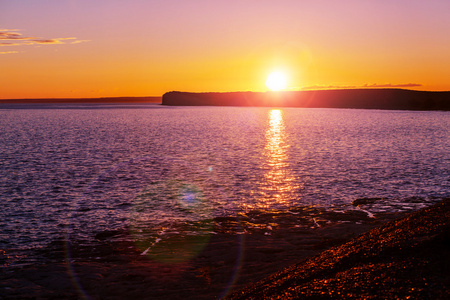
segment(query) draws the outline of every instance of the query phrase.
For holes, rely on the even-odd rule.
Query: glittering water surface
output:
[[[253,211],[294,211],[298,208],[314,205],[329,210],[343,211],[355,209],[350,202],[360,198],[380,198],[364,208],[371,214],[383,211],[414,210],[450,195],[450,114],[446,112],[422,112],[333,109],[202,107],[126,106],[76,106],[41,105],[30,108],[12,106],[0,111],[0,193],[2,208],[0,212],[0,249],[26,249],[44,246],[57,237],[69,236],[75,239],[92,240],[99,231],[127,229],[135,240],[144,239],[149,232],[160,234],[185,228],[193,235],[211,230],[211,219]]]

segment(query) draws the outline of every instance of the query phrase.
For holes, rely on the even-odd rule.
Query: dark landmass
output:
[[[450,299],[450,198],[442,202],[375,229],[343,245],[332,248],[299,264],[287,268],[273,275],[230,296],[229,299]]]
[[[105,97],[103,98],[52,98],[44,99],[46,98],[26,99],[0,99],[0,105],[5,104],[134,104],[138,103],[142,104],[149,103],[161,103],[162,99],[161,97]]]
[[[179,262],[161,261],[157,259],[158,255],[172,255],[176,259],[190,251],[187,244],[204,243],[204,239],[177,235],[156,245],[152,255],[142,255],[143,250],[133,243],[113,239],[128,232],[114,231],[96,233],[97,245],[91,246],[82,241],[66,243],[64,238],[56,240],[39,250],[42,258],[28,265],[15,265],[7,250],[0,250],[0,299],[218,299],[231,293],[231,299],[301,298],[305,295],[314,298],[385,298],[446,299],[449,295],[449,239],[450,201],[448,200],[408,216],[404,213],[378,213],[373,217],[358,209],[342,213],[333,212],[307,207],[284,213],[276,212],[252,212],[236,217],[218,217],[214,219],[214,232],[200,251],[189,259]],[[313,221],[305,216],[314,216]],[[365,235],[361,234],[375,228]]]
[[[292,91],[274,92],[240,92],[218,93],[203,93],[171,92],[165,93],[162,98],[162,105],[189,106],[250,106],[273,107],[293,107],[316,108],[346,108],[369,109],[402,110],[439,110],[450,111],[450,91],[417,91],[402,89],[341,89],[339,90]]]

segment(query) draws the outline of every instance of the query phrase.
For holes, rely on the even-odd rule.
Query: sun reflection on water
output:
[[[268,114],[268,124],[265,136],[266,142],[264,150],[264,155],[266,163],[266,171],[264,175],[264,182],[262,188],[263,198],[260,204],[260,208],[270,208],[274,205],[287,205],[292,199],[293,191],[297,188],[289,165],[287,151],[289,145],[287,142],[283,117],[283,111],[279,109],[271,109]]]

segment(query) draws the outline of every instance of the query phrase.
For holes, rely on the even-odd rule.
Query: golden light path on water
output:
[[[265,136],[266,141],[264,151],[265,161],[267,170],[264,176],[265,183],[264,181],[262,188],[263,198],[259,204],[260,208],[269,209],[275,204],[287,204],[290,200],[292,193],[296,187],[294,183],[294,178],[290,171],[287,153],[287,148],[289,148],[286,137],[283,116],[283,111],[279,109],[271,109],[268,114],[268,124]]]

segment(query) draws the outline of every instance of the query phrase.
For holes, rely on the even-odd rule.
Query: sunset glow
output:
[[[389,87],[425,90],[450,90],[450,38],[449,1],[360,1],[352,0],[341,3],[329,0],[308,2],[287,0],[279,1],[144,1],[140,0],[122,1],[67,1],[19,1],[8,0],[0,2],[0,99],[41,97],[159,96],[170,90],[197,92],[266,91],[267,73],[280,66],[289,68],[289,90],[373,87]]]

